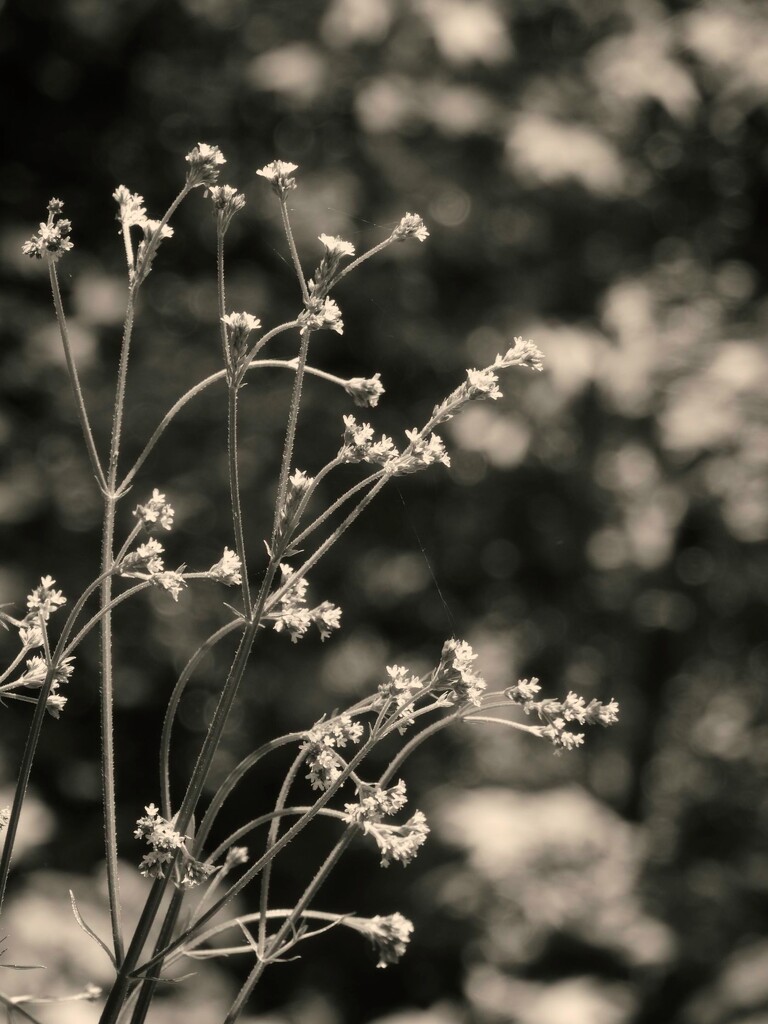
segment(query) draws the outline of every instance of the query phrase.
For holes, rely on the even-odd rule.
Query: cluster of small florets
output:
[[[486,684],[482,677],[473,671],[473,664],[478,656],[467,642],[449,638],[443,646],[440,662],[435,673],[435,688],[446,689],[445,697],[452,703],[471,703],[479,707]]]
[[[347,923],[367,937],[374,945],[379,956],[377,968],[385,968],[391,964],[396,964],[405,953],[414,929],[412,922],[397,912],[391,915],[385,916],[378,915],[369,919],[352,918]]]
[[[172,529],[175,512],[172,506],[166,501],[166,497],[155,488],[151,497],[145,505],[138,505],[132,514],[148,529],[156,527],[169,531]]]
[[[314,483],[314,478],[308,475],[303,471],[298,469],[289,477],[284,501],[279,511],[275,545],[276,551],[282,551],[284,545],[290,537],[297,523],[303,499]]]
[[[40,223],[38,233],[24,243],[21,251],[32,258],[41,259],[45,256],[57,261],[63,254],[73,248],[73,244],[69,237],[72,226],[70,220],[59,217],[63,210],[63,201],[53,198],[48,205],[48,221]]]
[[[34,690],[42,689],[50,671],[51,679],[48,692],[46,698],[46,709],[55,719],[59,717],[67,702],[67,698],[59,692],[60,686],[70,680],[74,670],[74,656],[67,656],[50,666],[43,656],[35,655],[26,660],[26,669],[17,679],[3,687],[6,697],[14,697],[13,690],[24,687]]]
[[[345,810],[348,821],[362,826],[370,822],[381,822],[385,816],[391,816],[403,808],[407,802],[406,788],[404,780],[399,780],[396,785],[387,789],[379,786],[361,786],[358,793],[359,799],[357,803],[345,803]]]
[[[51,614],[66,603],[66,599],[60,590],[55,589],[55,580],[48,575],[41,578],[40,585],[33,590],[27,597],[27,607],[30,613],[37,618],[41,616],[47,622]]]
[[[372,378],[352,378],[344,382],[344,388],[351,397],[356,405],[362,407],[375,407],[385,390],[380,381],[380,373],[375,373]]]
[[[580,725],[601,725],[605,727],[618,722],[619,704],[613,699],[606,704],[594,699],[587,704],[583,698],[571,691],[563,701],[552,699],[535,700],[540,688],[539,681],[535,677],[529,680],[523,679],[505,691],[507,697],[522,708],[527,715],[535,715],[545,724],[537,729],[538,735],[552,743],[558,751],[574,749],[584,743],[584,734],[570,731],[566,726],[574,721]]]
[[[413,237],[423,243],[430,234],[424,223],[420,215],[407,212],[392,233],[392,238],[397,241],[404,240]]]
[[[217,180],[220,172],[220,168],[226,161],[220,148],[204,143],[199,143],[184,157],[189,165],[186,181],[187,187],[209,186],[214,184]]]
[[[401,779],[396,785],[388,789],[377,786],[361,788],[358,802],[345,804],[346,817],[349,823],[359,825],[365,834],[371,834],[379,847],[382,856],[381,865],[386,867],[394,860],[406,865],[416,856],[420,847],[426,840],[429,831],[424,814],[418,810],[405,824],[395,825],[383,822],[384,817],[397,813],[407,802],[405,783]]]
[[[498,353],[492,367],[494,369],[504,369],[514,366],[522,366],[539,372],[543,370],[543,354],[534,342],[530,340],[524,340],[519,336],[514,338],[515,345],[507,350],[503,356]]]
[[[336,236],[322,234],[318,237],[325,249],[322,259],[313,277],[308,283],[310,294],[316,299],[322,299],[328,294],[333,284],[342,259],[352,257],[355,252],[354,245]]]
[[[302,749],[305,754],[309,771],[306,777],[310,782],[313,789],[326,790],[340,777],[344,764],[343,759],[336,752],[339,748],[343,748],[349,743],[357,743],[363,735],[363,726],[345,713],[328,721],[319,721],[307,734],[307,741]]]
[[[221,318],[227,329],[227,343],[230,365],[236,371],[240,370],[247,364],[249,357],[249,350],[248,339],[253,331],[260,329],[261,325],[260,319],[246,312],[227,314]]]
[[[265,166],[255,173],[269,181],[281,201],[289,191],[296,188],[296,181],[291,175],[298,169],[298,165],[280,160],[275,160]]]
[[[278,632],[286,631],[290,636],[293,643],[297,642],[313,624],[320,633],[321,640],[327,639],[334,629],[340,628],[341,609],[331,603],[326,601],[313,608],[308,608],[306,602],[306,594],[308,586],[306,579],[302,578],[291,585],[281,597],[277,608],[266,616],[274,621],[274,629]],[[295,571],[285,563],[280,564],[283,585],[289,582]]]
[[[242,566],[241,561],[238,555],[226,546],[221,559],[209,569],[208,573],[210,577],[229,586],[242,584]]]
[[[234,215],[246,205],[245,196],[230,185],[210,186],[207,193],[210,197],[221,221],[222,229],[226,231]]]
[[[312,297],[307,305],[306,309],[300,314],[299,319],[303,326],[311,330],[330,329],[341,335],[343,334],[344,327],[340,308],[334,300],[327,297],[316,299]]]
[[[399,453],[390,437],[383,435],[375,442],[373,429],[369,423],[358,423],[353,415],[345,415],[343,419],[345,430],[340,457],[346,462],[352,463],[364,461],[370,464],[386,467],[393,463],[398,458]]]
[[[184,847],[185,837],[175,830],[172,823],[161,816],[158,809],[153,803],[145,807],[146,814],[138,819],[134,835],[136,839],[143,840],[151,847],[150,852],[145,854],[139,866],[142,875],[157,878],[164,877],[164,867],[173,859],[175,851]]]
[[[424,692],[424,680],[410,673],[406,667],[395,665],[386,667],[388,679],[379,685],[374,706],[381,707],[390,702],[394,702],[395,708],[392,717],[399,718],[399,732],[404,732],[409,725],[413,724],[412,714],[414,709],[414,700],[417,695]]]
[[[417,472],[439,462],[448,468],[452,462],[441,438],[436,433],[430,433],[428,437],[417,429],[404,431],[409,442],[408,446],[399,457],[387,465],[387,469],[395,475],[402,475]]]
[[[146,210],[143,197],[137,193],[132,193],[123,185],[119,185],[112,195],[118,205],[117,220],[126,227],[141,226],[147,219]]]
[[[187,584],[182,574],[182,568],[178,570],[165,570],[161,556],[164,550],[162,545],[154,537],[150,539],[125,556],[119,566],[120,576],[142,579],[160,587],[170,593],[174,601],[178,601],[181,591],[186,588]]]

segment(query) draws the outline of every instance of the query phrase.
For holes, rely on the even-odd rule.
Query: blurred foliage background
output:
[[[337,289],[347,330],[317,337],[314,361],[340,375],[381,375],[388,392],[370,420],[391,435],[422,421],[436,401],[518,335],[534,338],[547,355],[545,374],[507,374],[503,402],[477,404],[447,428],[454,467],[400,480],[313,574],[314,592],[344,607],[343,631],[324,645],[264,635],[219,769],[278,731],[301,727],[377,685],[387,662],[428,668],[451,633],[470,640],[493,687],[535,673],[548,693],[619,699],[623,721],[564,758],[526,737],[466,727],[421,749],[405,774],[414,804],[427,811],[435,832],[413,868],[381,871],[370,848],[358,844],[319,902],[329,909],[411,915],[418,929],[406,960],[384,974],[354,935],[331,932],[296,962],[269,970],[249,1020],[265,1023],[530,1024],[760,1023],[768,1019],[768,843],[765,608],[768,597],[768,377],[765,219],[768,206],[768,9],[738,0],[272,0],[8,0],[0,6],[3,154],[0,164],[0,504],[2,600],[19,603],[44,572],[73,596],[97,573],[100,502],[82,450],[43,270],[19,254],[53,194],[65,200],[76,248],[61,266],[74,341],[100,444],[106,445],[126,285],[111,193],[119,182],[145,195],[151,216],[160,216],[184,178],[183,155],[199,140],[220,145],[228,160],[222,180],[245,191],[249,204],[229,232],[228,303],[276,324],[293,315],[298,302],[274,199],[253,171],[276,156],[301,165],[292,221],[308,268],[325,230],[365,248],[385,237],[405,210],[421,212],[431,229],[429,242],[393,248]],[[13,961],[48,963],[46,988],[61,993],[107,977],[102,956],[74,927],[65,889],[73,887],[97,924],[100,850],[96,643],[82,649],[63,720],[47,722],[5,931]],[[144,291],[130,380],[125,465],[176,396],[217,366],[213,219],[199,189],[180,211]],[[136,876],[132,822],[158,793],[155,762],[161,714],[175,676],[198,640],[225,620],[221,594],[210,588],[189,591],[177,606],[154,592],[117,615],[118,781],[126,889],[136,903],[148,886]],[[159,486],[178,508],[167,561],[206,568],[229,542],[223,393],[208,392],[178,418],[134,486],[136,502]],[[244,392],[242,471],[249,545],[259,558],[291,379],[266,370]],[[152,1021],[203,1024],[219,1019],[245,965],[206,968],[159,1004]],[[348,397],[315,379],[306,389],[297,464],[313,472],[336,450]],[[192,681],[174,743],[177,793],[211,711],[211,696],[231,653],[224,645]],[[319,828],[315,846],[291,846],[276,877],[276,900],[290,900],[331,838]],[[4,712],[1,781],[11,790],[29,715],[17,704]],[[269,805],[285,765],[278,759],[243,795],[226,825]],[[57,1023],[92,1020],[80,1003],[54,1009]],[[279,340],[275,355],[293,355],[294,340]]]

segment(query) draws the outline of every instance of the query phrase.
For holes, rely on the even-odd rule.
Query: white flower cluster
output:
[[[226,546],[221,559],[209,569],[208,573],[210,577],[229,586],[238,585],[242,584],[242,568],[241,561],[238,555]]]
[[[503,356],[499,354],[492,365],[494,369],[504,369],[514,366],[523,366],[539,372],[543,370],[543,354],[532,340],[524,340],[518,336],[514,338],[515,345],[507,350]]]
[[[530,680],[524,679],[505,691],[507,698],[521,706],[527,715],[535,714],[545,724],[537,729],[538,734],[552,743],[557,752],[573,749],[582,745],[584,741],[584,734],[570,731],[567,727],[568,723],[575,722],[581,725],[601,725],[605,727],[617,723],[619,714],[619,704],[613,699],[606,704],[594,699],[587,704],[583,698],[571,691],[563,701],[552,699],[535,700],[540,688],[539,681],[535,677]]]
[[[394,914],[386,916],[377,915],[369,919],[351,918],[347,923],[367,937],[375,946],[379,957],[377,968],[385,968],[391,964],[396,964],[405,953],[414,929],[412,922],[396,911]]]
[[[172,529],[175,512],[172,506],[166,501],[166,497],[155,488],[151,497],[145,505],[138,505],[132,514],[148,529],[157,526],[168,531]]]
[[[55,589],[55,581],[51,576],[47,575],[41,578],[40,585],[33,590],[27,597],[27,608],[31,614],[26,618],[36,622],[40,614],[47,623],[51,614],[66,603],[66,599],[61,591]],[[39,643],[33,646],[40,646]]]
[[[352,463],[363,461],[373,465],[387,466],[395,460],[399,454],[391,438],[386,435],[382,435],[379,440],[375,441],[373,427],[367,423],[358,423],[353,415],[345,415],[343,419],[345,430],[340,456],[345,462]]]
[[[113,192],[113,197],[118,205],[117,219],[127,227],[143,225],[147,219],[146,209],[144,205],[144,197],[136,193],[131,193],[125,185],[121,185]]]
[[[181,592],[187,585],[182,573],[183,566],[176,570],[165,570],[161,556],[164,550],[162,545],[154,538],[150,539],[125,556],[119,566],[119,571],[122,576],[142,579],[162,588],[171,594],[174,601],[178,601]]]
[[[311,330],[317,330],[326,328],[332,330],[341,335],[343,334],[344,327],[340,308],[334,300],[326,296],[320,299],[311,299],[306,309],[300,314],[299,319],[301,323]]]
[[[287,631],[295,644],[303,636],[311,626],[315,625],[320,634],[321,640],[327,639],[333,630],[340,628],[341,609],[331,603],[326,601],[313,608],[308,608],[306,604],[306,594],[308,586],[306,579],[301,578],[288,588],[280,599],[277,609],[265,616],[274,621],[274,629],[279,632]],[[289,582],[295,571],[285,563],[280,564],[283,585]]]
[[[452,703],[470,703],[479,707],[486,684],[482,677],[473,671],[473,664],[477,657],[472,647],[465,641],[450,639],[444,643],[441,655],[441,660],[435,672],[435,686],[440,689],[447,688],[445,696]]]
[[[424,223],[420,215],[407,212],[392,233],[391,237],[395,240],[404,240],[413,237],[423,243],[430,234]]]
[[[380,373],[375,373],[372,378],[352,378],[344,382],[343,386],[347,392],[353,399],[355,405],[362,407],[375,407],[385,390],[380,381]]]
[[[56,664],[51,667],[52,677],[46,701],[46,709],[53,717],[58,719],[67,702],[67,698],[59,692],[61,684],[66,684],[70,679],[74,670],[74,656],[68,656],[63,658]],[[6,697],[14,697],[12,691],[21,687],[38,690],[44,686],[49,670],[49,665],[42,656],[35,655],[26,660],[26,670],[13,682],[5,685],[3,689]]]
[[[392,717],[400,718],[399,731],[404,732],[409,725],[413,724],[414,698],[424,690],[424,680],[410,673],[407,668],[398,665],[386,666],[387,680],[379,685],[375,705],[379,707],[390,701],[394,702],[395,708]]]
[[[424,814],[418,810],[405,824],[395,825],[385,823],[382,818],[395,814],[404,807],[407,802],[405,783],[401,780],[388,790],[378,786],[360,788],[358,803],[344,805],[348,823],[359,825],[365,834],[373,836],[382,854],[381,865],[386,867],[394,860],[406,865],[416,856],[420,847],[426,840],[429,831]]]
[[[221,319],[227,329],[227,348],[229,356],[230,365],[236,370],[242,369],[248,362],[250,356],[248,341],[250,334],[261,327],[261,320],[246,312],[225,314]]]
[[[399,475],[417,472],[436,463],[450,467],[451,462],[442,440],[437,434],[431,433],[428,437],[423,436],[423,432],[415,428],[405,432],[409,445],[389,469],[395,474]]]
[[[352,257],[355,252],[354,245],[336,236],[322,234],[318,237],[325,249],[322,259],[313,277],[308,283],[309,292],[313,299],[322,299],[327,295],[333,286],[342,259]]]
[[[207,193],[210,197],[221,221],[222,229],[226,231],[234,215],[246,205],[245,196],[230,185],[213,186],[208,188]]]
[[[309,771],[306,777],[310,782],[313,789],[326,790],[341,776],[344,760],[335,752],[349,743],[358,743],[363,734],[363,726],[346,713],[327,721],[319,721],[307,734],[307,742],[302,749],[306,756],[306,761]]]
[[[72,225],[69,220],[59,217],[63,210],[63,201],[52,197],[48,205],[48,217],[47,222],[40,222],[38,233],[22,245],[22,252],[32,258],[41,259],[45,256],[50,257],[53,261],[57,260],[66,252],[74,247],[69,237]]]
[[[166,866],[173,860],[177,850],[181,850],[181,862],[176,872],[175,885],[185,888],[191,888],[201,883],[216,870],[213,866],[195,860],[186,849],[185,838],[174,827],[174,823],[162,817],[154,803],[145,807],[146,814],[138,819],[134,835],[136,839],[142,839],[150,846],[150,850],[142,859],[139,866],[140,873],[146,877],[161,878],[165,876]]]
[[[187,187],[210,186],[216,182],[220,172],[220,167],[227,161],[218,146],[203,143],[199,143],[184,157],[189,165],[186,182]]]
[[[285,498],[279,513],[277,530],[275,540],[275,548],[282,553],[284,545],[289,539],[298,521],[302,500],[309,490],[314,482],[314,478],[309,476],[303,471],[297,469],[289,478]]]
[[[298,165],[280,160],[275,160],[256,171],[257,175],[262,177],[269,181],[278,196],[283,199],[288,191],[296,188],[296,181],[291,175],[298,169]]]

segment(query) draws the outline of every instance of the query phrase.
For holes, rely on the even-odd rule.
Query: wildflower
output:
[[[120,574],[124,576],[135,576],[143,571],[151,575],[164,572],[163,560],[160,556],[163,552],[163,546],[154,538],[150,538],[147,542],[143,543],[133,552],[126,555],[120,566]]]
[[[408,821],[400,825],[371,821],[365,821],[362,826],[364,831],[372,836],[378,845],[381,855],[380,866],[387,867],[394,861],[406,866],[415,858],[419,849],[425,842],[430,831],[424,813],[417,810]]]
[[[326,296],[322,301],[316,300],[310,300],[310,305],[302,312],[300,319],[310,330],[317,330],[325,328],[330,329],[341,335],[344,328],[340,309],[336,302]]]
[[[46,709],[51,716],[56,719],[60,719],[60,714],[69,699],[63,695],[58,693],[49,693],[46,702]]]
[[[504,355],[497,355],[493,365],[494,369],[498,368],[502,369],[517,365],[527,367],[533,370],[542,371],[543,367],[542,361],[544,356],[532,340],[524,340],[520,337],[514,337],[515,345],[509,349]]]
[[[11,807],[7,806],[0,809],[0,832],[7,827],[10,817],[10,808]]]
[[[508,688],[505,692],[507,697],[517,703],[522,703],[533,700],[541,688],[539,684],[538,678],[534,677],[529,680],[527,679],[519,680],[515,686]]]
[[[150,847],[150,852],[145,854],[139,866],[140,873],[146,877],[160,878],[164,876],[164,866],[173,860],[176,851],[184,846],[185,838],[173,828],[173,824],[161,816],[157,807],[152,803],[145,807],[146,814],[138,819],[134,835],[135,839],[143,839]]]
[[[234,868],[246,864],[249,858],[249,851],[247,847],[243,846],[232,846],[227,850],[221,872],[223,874],[227,873]]]
[[[310,782],[313,789],[325,790],[341,776],[344,760],[335,752],[339,748],[343,748],[349,743],[357,743],[363,735],[363,726],[345,713],[327,721],[320,721],[307,732],[307,741],[301,749],[305,754],[309,772],[306,777]]]
[[[274,621],[274,629],[278,632],[286,631],[294,644],[299,641],[313,624],[318,628],[322,640],[326,639],[333,629],[339,628],[340,623],[341,609],[326,601],[311,610],[306,605],[306,594],[308,586],[306,579],[302,578],[291,585],[281,597],[277,609],[266,616]],[[288,564],[281,563],[280,567],[284,584],[290,581],[294,571]]]
[[[439,462],[448,467],[450,466],[450,457],[438,435],[431,433],[428,438],[424,437],[421,431],[415,429],[404,431],[410,443],[403,453],[387,467],[394,475],[401,475],[415,472]]]
[[[429,232],[424,223],[420,215],[407,212],[392,233],[391,237],[398,241],[413,237],[423,243],[429,235]]]
[[[540,688],[537,678],[522,680],[505,691],[507,698],[522,707],[526,715],[534,715],[545,724],[537,728],[538,735],[552,743],[558,753],[583,745],[585,735],[568,731],[567,723],[611,725],[618,721],[619,705],[613,700],[606,704],[594,699],[587,705],[583,698],[572,692],[568,693],[563,701],[552,699],[535,700]]]
[[[168,570],[152,574],[152,583],[163,588],[165,590],[170,593],[174,601],[178,602],[181,591],[188,585],[180,571],[174,571]]]
[[[261,327],[261,320],[250,314],[243,312],[225,315],[221,319],[227,328],[227,339],[231,366],[237,370],[243,367],[247,361],[248,353],[248,339],[251,333]]]
[[[245,196],[230,185],[222,185],[220,186],[212,186],[207,190],[210,197],[221,221],[222,230],[226,231],[234,215],[246,205]]]
[[[409,673],[407,668],[398,665],[386,666],[388,679],[379,685],[378,690],[380,697],[380,703],[389,700],[394,700],[399,707],[410,705],[415,695],[423,689],[423,682],[420,678]]]
[[[138,287],[146,278],[150,272],[159,245],[164,239],[172,237],[174,233],[173,227],[162,221],[145,218],[138,223],[144,232],[144,237],[139,245],[136,260],[136,268],[132,275],[132,283],[134,288]]]
[[[382,435],[378,441],[373,440],[373,429],[368,423],[358,424],[354,416],[344,416],[345,433],[340,455],[345,462],[358,462],[363,461],[376,465],[387,466],[394,463],[399,454],[392,441],[387,435]]]
[[[379,399],[385,390],[380,381],[380,373],[376,373],[372,378],[367,379],[358,377],[347,380],[344,384],[344,388],[353,399],[355,405],[363,407],[373,407],[377,406]]]
[[[241,572],[242,568],[241,561],[236,553],[225,547],[222,557],[217,563],[210,568],[209,575],[213,578],[229,586],[242,584],[242,577]]]
[[[336,236],[321,234],[318,238],[325,248],[325,252],[313,278],[309,283],[309,289],[313,299],[319,300],[325,298],[333,284],[342,258],[354,256],[355,250],[354,245]]]
[[[414,929],[412,922],[397,912],[388,916],[377,915],[369,919],[352,918],[348,924],[362,933],[373,943],[379,956],[377,968],[385,968],[391,964],[396,964],[405,953]]]
[[[269,181],[281,201],[289,191],[296,188],[295,178],[291,177],[292,173],[298,169],[298,165],[280,160],[275,160],[265,166],[255,173]]]
[[[39,232],[23,244],[22,252],[32,258],[41,259],[45,256],[57,261],[63,254],[73,248],[73,244],[69,237],[71,230],[71,221],[57,216],[63,211],[63,203],[57,199],[52,199],[48,206],[48,222],[40,222]]]
[[[33,688],[43,687],[49,668],[48,664],[43,657],[36,655],[26,661],[26,671],[16,680],[17,684]],[[74,656],[69,656],[64,658],[52,668],[53,688],[57,687],[61,683],[69,682],[74,670]]]
[[[150,528],[156,524],[163,529],[171,530],[175,513],[173,507],[166,501],[166,497],[156,487],[146,505],[138,505],[133,514],[145,527]]]
[[[363,825],[367,822],[380,822],[384,816],[391,816],[403,808],[407,802],[405,781],[399,780],[396,785],[388,789],[377,786],[367,787],[361,791],[358,803],[351,803],[345,804],[346,817],[350,823]]]
[[[289,539],[297,523],[302,500],[309,490],[314,482],[314,478],[309,476],[303,471],[297,469],[289,478],[284,501],[279,512],[277,533],[275,540],[275,548],[281,551],[281,546]]]
[[[205,881],[213,873],[217,870],[214,866],[197,860],[188,854],[184,858],[183,864],[178,879],[178,885],[183,888],[193,888]]]
[[[19,634],[21,642],[24,648],[32,649],[42,647],[44,643],[44,639],[42,631],[38,622],[34,621],[31,616],[19,623]]]
[[[47,622],[51,614],[66,603],[66,599],[60,590],[54,589],[55,581],[48,575],[41,578],[40,585],[27,596],[27,607],[30,611],[42,615],[43,619]]]
[[[146,210],[144,206],[144,198],[137,193],[132,193],[123,185],[119,185],[112,196],[118,204],[118,211],[117,218],[125,227],[140,226],[146,221]]]
[[[340,628],[340,622],[342,611],[339,607],[332,604],[331,602],[325,601],[310,611],[311,620],[318,630],[322,641],[331,636],[333,630]]]
[[[220,172],[220,168],[226,161],[219,147],[199,142],[184,158],[190,166],[187,172],[186,185],[190,188],[197,187],[201,185],[208,186],[213,185],[217,180]]]
[[[327,253],[330,257],[341,257],[345,256],[350,257],[354,255],[355,251],[355,247],[350,243],[336,236],[330,236],[326,234],[320,234],[319,240],[325,248]]]
[[[486,687],[485,681],[473,671],[473,663],[477,657],[471,646],[465,641],[450,639],[443,646],[440,663],[435,673],[435,684],[449,689],[446,696],[453,703],[463,703],[468,702],[478,706],[481,701],[482,694]]]

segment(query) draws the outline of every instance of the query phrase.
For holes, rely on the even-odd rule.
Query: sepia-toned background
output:
[[[100,446],[106,445],[126,287],[112,192],[120,182],[145,196],[151,217],[160,215],[183,182],[185,154],[198,140],[221,146],[228,160],[221,180],[244,190],[249,203],[229,232],[228,303],[274,325],[294,315],[298,298],[273,196],[254,171],[277,156],[300,165],[291,216],[306,266],[318,256],[320,231],[343,236],[362,250],[386,237],[405,210],[422,213],[432,237],[388,250],[338,287],[346,332],[318,334],[313,360],[335,374],[367,377],[380,370],[387,392],[370,421],[394,437],[423,420],[470,366],[483,366],[521,334],[546,352],[545,373],[508,372],[503,401],[472,406],[445,430],[454,465],[397,481],[312,577],[315,593],[344,607],[343,629],[326,643],[263,636],[219,769],[279,731],[300,728],[374,688],[392,662],[428,669],[451,634],[470,641],[493,688],[536,674],[546,694],[618,699],[623,719],[562,758],[530,737],[465,725],[419,750],[405,773],[413,805],[426,811],[434,832],[413,867],[382,870],[372,849],[357,843],[318,904],[339,911],[407,914],[417,930],[404,962],[381,972],[360,938],[340,928],[306,947],[302,960],[269,969],[248,1020],[265,1024],[763,1024],[768,1017],[768,728],[766,721],[768,562],[768,243],[768,10],[758,3],[631,0],[8,0],[0,6],[0,271],[0,601],[17,605],[45,572],[72,596],[97,574],[100,501],[81,443],[43,269],[19,254],[53,194],[65,200],[76,248],[60,266],[72,335]],[[45,977],[0,972],[0,988],[65,993],[109,980],[107,960],[74,925],[66,890],[73,888],[90,923],[102,923],[96,643],[82,649],[61,721],[47,721],[3,932],[13,962],[47,964]],[[180,210],[144,291],[129,382],[125,466],[170,404],[192,383],[219,368],[213,219],[199,189]],[[143,898],[133,821],[158,794],[156,755],[161,716],[176,675],[199,640],[226,620],[220,590],[190,589],[177,605],[155,592],[118,612],[116,628],[119,821],[129,902]],[[134,485],[137,502],[158,486],[178,509],[167,562],[207,567],[230,541],[222,395],[209,392],[180,414]],[[265,533],[291,378],[265,370],[243,392],[242,467],[247,540],[257,562]],[[163,992],[152,1024],[216,1024],[248,967],[241,957]],[[336,452],[348,397],[321,380],[307,384],[297,462],[312,473]],[[224,647],[191,682],[173,747],[177,795],[211,712],[211,696],[232,652]],[[275,879],[275,899],[290,900],[305,884],[333,835],[318,826],[314,844],[290,846]],[[29,716],[26,704],[2,708],[0,782],[10,794]],[[285,766],[279,759],[247,788],[226,825],[268,806]],[[75,1024],[96,1019],[78,1002],[55,1007],[45,1020]],[[293,356],[292,341],[279,339],[274,355]],[[119,526],[129,530],[131,498]]]

